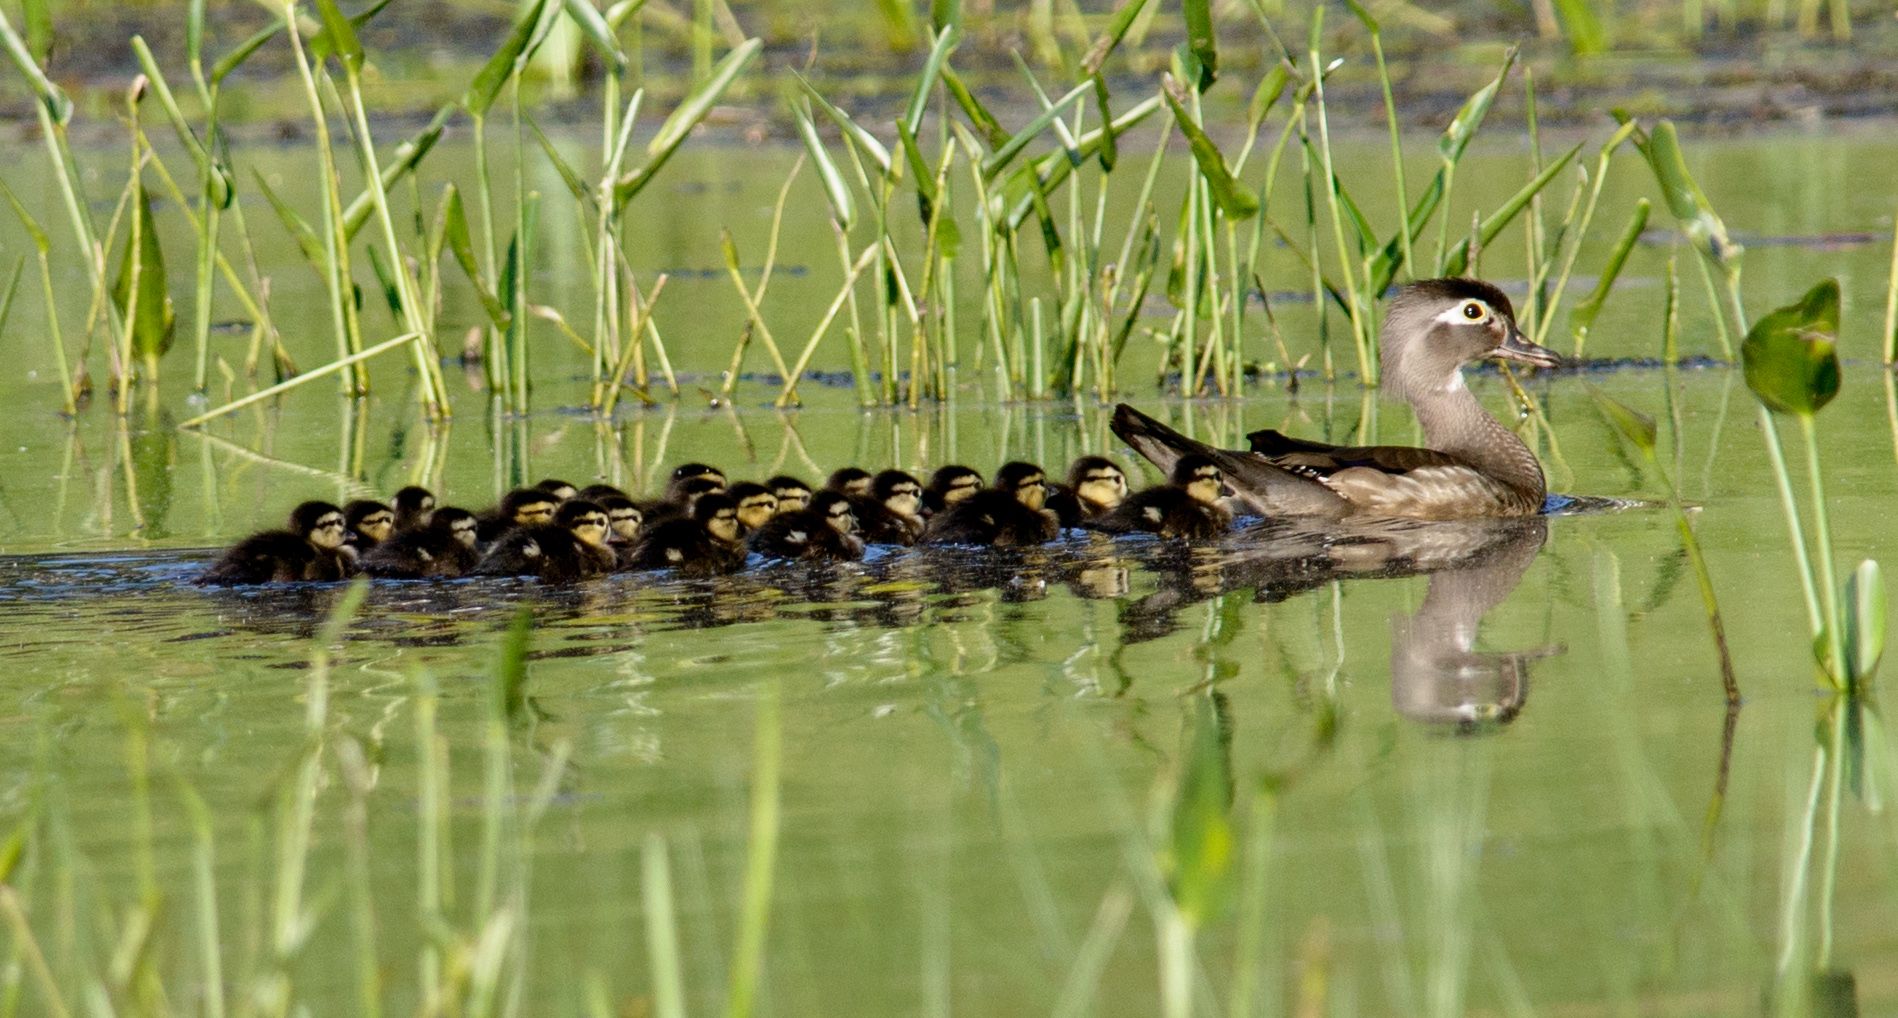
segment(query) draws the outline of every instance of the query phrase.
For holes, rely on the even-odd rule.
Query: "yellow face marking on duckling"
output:
[[[943,496],[944,504],[954,504],[968,498],[980,490],[981,484],[980,479],[972,475],[964,475],[952,481]]]
[[[1047,495],[1047,488],[1044,475],[1036,474],[1018,483],[1015,492],[1018,500],[1028,508],[1038,511],[1043,508]]]
[[[478,541],[477,522],[471,519],[466,520],[459,520],[451,524],[450,529],[451,537],[470,549],[475,548]]]
[[[548,523],[552,521],[554,513],[554,503],[550,501],[534,501],[521,506],[515,511],[514,522],[518,525],[523,526]]]
[[[570,529],[576,538],[589,545],[598,546],[605,542],[609,526],[608,518],[602,513],[588,513],[575,519]]]
[[[777,513],[781,515],[785,513],[803,510],[808,507],[811,497],[811,493],[808,489],[800,488],[780,488],[775,493],[777,500]]]
[[[830,508],[826,514],[826,521],[834,530],[847,535],[855,532],[858,528],[854,513],[847,504],[839,503]]]
[[[347,526],[341,513],[331,513],[320,516],[312,527],[308,539],[311,544],[329,550],[340,548],[345,542]]]
[[[738,517],[735,511],[721,508],[707,524],[707,530],[715,539],[728,544],[737,543],[740,538],[740,529]]]
[[[611,528],[615,536],[624,541],[631,541],[636,539],[643,523],[643,516],[638,510],[631,508],[623,508],[609,511],[609,519]]]
[[[1208,466],[1196,470],[1191,481],[1187,484],[1186,489],[1189,496],[1199,502],[1210,505],[1216,503],[1225,490],[1223,474],[1218,468]]]
[[[905,516],[916,516],[920,512],[922,489],[920,485],[905,482],[894,486],[883,504],[892,511]]]
[[[1116,508],[1124,499],[1127,492],[1127,484],[1123,473],[1115,468],[1099,468],[1086,474],[1077,492],[1082,499],[1104,509]]]
[[[395,521],[393,513],[389,511],[376,511],[363,518],[357,525],[358,532],[379,542],[387,539],[394,529]]]
[[[779,501],[775,495],[761,493],[748,497],[741,502],[738,509],[737,518],[747,529],[757,529],[778,512]]]

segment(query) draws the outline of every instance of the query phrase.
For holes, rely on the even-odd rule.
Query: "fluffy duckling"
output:
[[[557,499],[551,494],[534,487],[509,491],[496,506],[477,514],[479,540],[484,548],[496,541],[512,528],[550,524],[553,520]]]
[[[437,505],[436,496],[426,488],[410,484],[394,493],[391,503],[394,511],[396,532],[414,530],[426,526]]]
[[[997,472],[995,486],[981,490],[953,503],[930,519],[921,543],[1014,546],[1041,544],[1056,537],[1059,527],[1058,519],[1044,507],[1048,487],[1043,469],[1033,464],[1017,461],[1006,464]]]
[[[345,520],[350,532],[348,539],[358,556],[372,549],[390,537],[396,531],[396,517],[392,508],[386,504],[372,500],[353,500],[342,506]]]
[[[343,550],[348,528],[342,510],[328,502],[312,501],[300,504],[290,513],[287,529],[262,531],[238,542],[197,581],[202,584],[226,586],[299,581],[332,581],[346,578],[353,570],[353,559]]]
[[[777,514],[779,509],[777,496],[768,486],[754,482],[741,482],[731,486],[727,493],[737,504],[737,516],[745,534],[752,533]]]
[[[923,497],[923,514],[926,518],[974,494],[983,488],[983,477],[979,472],[965,465],[953,464],[940,467],[932,475]]]
[[[1089,455],[1079,458],[1072,465],[1065,485],[1057,486],[1048,498],[1047,507],[1055,513],[1064,529],[1082,526],[1088,520],[1112,511],[1127,497],[1128,487],[1125,474],[1115,462],[1105,457]]]
[[[668,481],[665,497],[669,501],[678,501],[683,494],[686,486],[695,480],[708,479],[716,482],[716,488],[724,489],[729,483],[726,474],[718,468],[703,463],[693,462],[681,465],[673,470]]]
[[[650,528],[631,551],[629,569],[676,569],[683,574],[700,576],[732,573],[743,567],[745,554],[735,500],[723,492],[712,492],[697,498],[691,517],[671,519]]]
[[[597,483],[580,489],[575,497],[585,500],[603,504],[606,498],[611,497],[628,498],[627,492],[611,484]]]
[[[1221,499],[1232,494],[1218,465],[1208,457],[1189,453],[1178,460],[1167,485],[1148,488],[1131,496],[1116,509],[1085,521],[1084,526],[1107,533],[1118,534],[1140,532],[1154,533],[1166,538],[1201,540],[1217,537],[1231,527],[1231,514],[1221,503]]]
[[[546,478],[537,483],[534,488],[551,495],[558,501],[563,503],[575,498],[578,493],[576,486],[567,481],[554,478]]]
[[[607,514],[609,526],[608,546],[615,554],[617,563],[623,563],[636,543],[644,527],[644,513],[631,499],[623,495],[608,494],[596,499],[585,499],[599,505]]]
[[[775,516],[749,538],[750,549],[768,558],[792,560],[857,560],[863,555],[864,542],[857,532],[858,528],[851,498],[839,492],[827,491],[815,494],[807,507]]]
[[[610,526],[606,511],[596,504],[575,498],[561,504],[551,525],[530,525],[511,530],[485,554],[474,572],[481,575],[534,575],[546,582],[565,583],[603,574],[612,570],[617,560],[607,543]]]
[[[873,475],[863,468],[852,466],[847,466],[838,469],[831,474],[824,485],[826,489],[854,496],[867,496],[872,495]]]
[[[464,509],[448,506],[433,510],[428,523],[420,528],[401,530],[369,551],[362,559],[363,571],[374,577],[395,579],[454,578],[464,575],[477,565],[481,557],[478,548],[478,523],[475,515]]]
[[[814,489],[800,479],[789,475],[778,475],[764,483],[778,498],[780,515],[804,509],[810,505]]]
[[[892,469],[879,472],[872,480],[872,494],[868,496],[851,496],[850,503],[858,523],[858,531],[865,543],[913,546],[921,536],[925,525],[921,512],[923,488],[915,477],[903,471]]]
[[[722,475],[713,474],[694,476],[669,484],[667,497],[659,501],[640,504],[647,528],[672,519],[692,519],[697,501],[705,495],[725,493],[726,487]]]

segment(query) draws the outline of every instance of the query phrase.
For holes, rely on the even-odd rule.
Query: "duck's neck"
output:
[[[1408,394],[1430,448],[1454,455],[1511,488],[1540,497],[1546,490],[1545,478],[1536,456],[1518,437],[1487,412],[1463,382],[1460,371],[1445,386]]]

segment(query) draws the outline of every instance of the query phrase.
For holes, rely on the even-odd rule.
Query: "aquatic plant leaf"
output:
[[[344,16],[334,0],[315,0],[323,27],[323,36],[312,45],[319,63],[323,56],[322,49],[326,44],[330,53],[335,55],[348,73],[353,76],[360,73],[364,58],[363,48],[354,26],[348,17]]]
[[[1527,206],[1529,202],[1557,176],[1579,152],[1582,146],[1578,144],[1546,165],[1542,171],[1479,225],[1476,238],[1485,248]],[[1460,275],[1467,269],[1471,241],[1467,238],[1447,253],[1439,274],[1447,276]]]
[[[847,231],[854,222],[854,204],[848,187],[831,156],[818,135],[807,109],[800,109],[794,112],[794,119],[800,138],[818,171],[835,220]]]
[[[647,147],[648,159],[646,164],[621,177],[614,185],[614,200],[621,206],[632,199],[652,178],[717,103],[736,77],[758,54],[762,46],[761,40],[753,37],[735,48],[716,64],[706,79],[698,84],[664,122]]]
[[[1164,96],[1176,122],[1188,139],[1190,148],[1215,200],[1228,217],[1238,220],[1246,219],[1259,211],[1259,199],[1234,178],[1217,146],[1186,109],[1186,96],[1180,84],[1169,75],[1163,79]]]
[[[1875,560],[1865,559],[1846,581],[1843,602],[1844,613],[1842,634],[1849,686],[1853,691],[1863,691],[1862,683],[1873,676],[1881,658],[1886,636],[1888,601],[1880,567]]]
[[[1615,242],[1591,292],[1570,311],[1569,328],[1579,344],[1583,342],[1611,291],[1632,250],[1648,223],[1651,207],[1646,198],[1640,198],[1637,202],[1626,226]]]
[[[429,124],[413,138],[404,141],[397,146],[392,157],[382,168],[380,178],[384,194],[403,178],[414,170],[440,139],[448,122],[457,110],[456,104],[448,103],[439,108]],[[372,189],[365,188],[346,207],[343,218],[345,236],[352,240],[367,222],[374,209],[374,194]]]
[[[932,27],[939,32],[949,28],[960,28],[962,21],[962,6],[960,0],[930,0],[930,11]]]
[[[26,256],[21,256],[16,262],[15,267],[11,274],[3,295],[0,295],[0,335],[5,335],[5,328],[9,318],[17,292],[17,288],[23,273],[26,263]]]
[[[1048,106],[1027,125],[1013,135],[982,163],[981,172],[986,179],[993,179],[1037,136],[1051,125],[1054,120],[1065,113],[1068,107],[1084,95],[1092,87],[1084,82],[1076,87]]]
[[[205,0],[190,0],[187,4],[185,37],[186,41],[186,56],[189,63],[195,67],[201,65],[205,6]]]
[[[50,57],[54,39],[53,19],[49,0],[22,0],[21,8],[29,51],[35,61],[43,65]]]
[[[1111,173],[1118,160],[1118,151],[1117,138],[1112,126],[1113,120],[1109,103],[1109,89],[1102,75],[1096,74],[1090,79],[1094,86],[1097,113],[1104,128],[1102,135],[1102,142],[1098,155],[1100,165],[1103,170]]]
[[[1675,127],[1670,121],[1662,120],[1645,137],[1636,133],[1635,143],[1648,161],[1670,210],[1694,243],[1703,248],[1721,265],[1731,271],[1744,249],[1730,238],[1722,221],[1687,169]]]
[[[540,20],[546,0],[530,0],[515,22],[507,37],[474,78],[462,98],[462,104],[473,116],[485,116],[502,89],[514,74]]]
[[[916,184],[921,221],[926,226],[932,218],[936,197],[935,182],[928,165],[911,132],[901,120],[895,124],[899,138],[899,142]]]
[[[1176,906],[1190,925],[1198,928],[1217,916],[1229,897],[1236,843],[1231,815],[1232,799],[1230,746],[1224,733],[1215,696],[1198,696],[1171,812],[1166,846],[1160,864]]]
[[[300,251],[319,276],[324,276],[327,257],[325,246],[310,225],[272,189],[260,171],[253,170],[253,175],[269,203],[286,229],[296,241]]]
[[[903,126],[913,135],[918,131],[927,108],[929,96],[939,78],[949,54],[959,40],[959,34],[954,27],[940,29],[914,87],[902,118]]]
[[[953,98],[975,126],[982,131],[989,148],[998,147],[1008,141],[1009,135],[992,114],[968,88],[953,68],[945,65],[942,70],[942,80]]]
[[[398,328],[403,324],[403,313],[399,289],[386,261],[378,247],[372,245],[368,249],[372,270],[377,279],[384,297]]]
[[[1577,55],[1588,55],[1604,52],[1606,48],[1606,37],[1599,17],[1591,0],[1555,0],[1555,7],[1571,49]]]
[[[627,66],[627,59],[617,40],[614,30],[600,12],[589,0],[564,0],[565,10],[580,28],[582,32],[616,73],[623,72]]]
[[[21,37],[4,14],[0,12],[0,41],[34,92],[38,100],[54,122],[63,126],[69,122],[73,108],[70,98],[46,76],[40,62],[43,57],[35,57],[27,41]],[[29,6],[28,15],[29,28],[32,23],[33,16]]]
[[[1807,416],[1814,414],[1836,397],[1840,384],[1840,366],[1836,348],[1841,293],[1837,281],[1829,278],[1814,286],[1801,300],[1763,315],[1746,335],[1741,351],[1746,384],[1760,401],[1775,412]]]
[[[1630,442],[1646,457],[1651,457],[1656,447],[1657,427],[1653,418],[1641,413],[1609,396],[1592,384],[1586,387],[1603,417],[1612,425],[1622,438]]]
[[[512,720],[518,717],[525,705],[524,689],[527,678],[526,662],[533,626],[533,611],[523,606],[515,615],[501,644],[496,662],[496,670],[490,688],[490,708],[495,718]]]
[[[0,180],[0,191],[27,232],[31,241],[42,257],[50,251],[50,240],[38,223],[29,213],[11,188],[5,184],[4,180]]]
[[[283,22],[279,20],[254,33],[214,63],[209,74],[209,81],[213,86],[220,84],[224,78],[242,66],[254,53],[282,31]]]
[[[590,208],[594,206],[594,196],[592,190],[582,179],[579,174],[545,134],[532,114],[524,110],[522,116],[527,123],[546,157],[575,201],[583,207]]]
[[[1076,168],[1064,152],[1050,152],[1035,158],[1026,165],[1014,171],[999,192],[990,195],[993,217],[1000,220],[1003,209],[1007,210],[1006,224],[1009,230],[1017,230],[1030,213],[1038,188],[1044,193],[1055,192]],[[1110,129],[1116,134],[1123,134],[1164,106],[1162,96],[1154,94],[1114,120]],[[1095,154],[1104,143],[1106,129],[1098,128],[1076,139],[1075,149],[1084,160]]]
[[[454,183],[445,184],[437,227],[449,251],[476,293],[484,309],[497,329],[506,330],[511,320],[511,316],[502,302],[485,284],[477,262],[462,198]]]
[[[157,233],[148,192],[138,187],[136,206],[136,245],[129,235],[121,256],[118,275],[114,287],[114,298],[122,313],[132,312],[131,328],[133,353],[153,361],[169,349],[172,341],[175,316],[168,288],[162,249]],[[136,307],[132,303],[134,282],[136,286]]]
[[[1379,34],[1381,30],[1380,24],[1367,9],[1355,0],[1346,0],[1346,6],[1362,25],[1373,35]]]
[[[1273,66],[1261,79],[1248,103],[1247,118],[1249,133],[1256,133],[1273,107],[1282,96],[1289,81],[1289,71],[1287,65],[1281,61]]]
[[[604,18],[608,26],[616,33],[624,23],[646,5],[647,0],[619,0],[607,8]]]
[[[1082,73],[1090,76],[1097,75],[1107,59],[1123,40],[1142,11],[1150,0],[1125,0],[1116,10],[1105,31],[1089,50],[1081,65]]]
[[[234,196],[228,168],[219,160],[214,160],[193,129],[185,120],[166,79],[142,36],[134,35],[132,45],[137,59],[155,97],[181,144],[192,157],[200,172],[208,181],[209,198],[220,208],[228,208]]]
[[[1198,92],[1203,93],[1213,84],[1217,76],[1217,54],[1216,37],[1209,0],[1183,0],[1182,11],[1187,37],[1187,44],[1196,62],[1194,86]]]

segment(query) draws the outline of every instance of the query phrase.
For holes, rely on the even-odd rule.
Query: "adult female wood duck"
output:
[[[850,497],[840,492],[824,491],[814,496],[808,507],[775,516],[749,538],[749,548],[768,558],[817,561],[854,560],[862,558],[864,543],[860,536]]]
[[[1202,455],[1186,455],[1177,460],[1168,484],[1145,489],[1129,497],[1115,508],[1084,521],[1083,526],[1106,533],[1119,534],[1142,532],[1156,534],[1164,538],[1203,540],[1219,536],[1231,526],[1231,514],[1220,504],[1222,498],[1231,494],[1216,463]]]
[[[1546,494],[1546,481],[1533,451],[1485,410],[1464,384],[1463,366],[1484,359],[1510,360],[1540,367],[1559,366],[1558,355],[1527,340],[1516,325],[1508,297],[1491,285],[1474,279],[1448,278],[1422,281],[1401,288],[1393,298],[1379,339],[1385,393],[1405,399],[1416,413],[1429,446],[1422,448],[1388,446],[1348,447],[1290,438],[1270,429],[1250,434],[1250,451],[1221,450],[1189,438],[1124,404],[1116,408],[1112,430],[1141,454],[1168,472],[1181,456],[1196,453],[1214,460],[1241,501],[1261,515],[1296,515],[1338,518],[1357,515],[1442,519],[1538,515]]]
[[[1102,456],[1089,455],[1078,458],[1070,467],[1066,484],[1054,487],[1047,500],[1047,508],[1055,513],[1063,528],[1074,528],[1084,525],[1086,521],[1113,511],[1127,497],[1128,487],[1124,471],[1112,460]]]
[[[427,526],[400,531],[365,554],[362,560],[363,571],[377,578],[402,579],[444,579],[460,577],[475,567],[480,560],[476,516],[465,510],[449,505],[432,510]]]
[[[997,471],[994,486],[974,493],[931,517],[921,540],[923,544],[956,544],[1010,546],[1035,545],[1051,540],[1058,532],[1058,519],[1044,507],[1048,488],[1042,468],[1026,462],[1009,462]]]
[[[347,528],[342,510],[328,502],[312,501],[300,504],[290,513],[287,529],[262,531],[238,542],[197,581],[202,584],[223,586],[302,581],[332,581],[346,578],[354,569],[354,558],[344,552]]]

